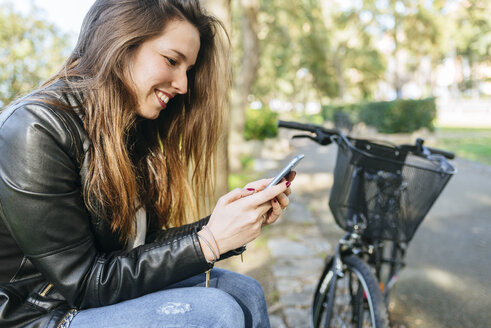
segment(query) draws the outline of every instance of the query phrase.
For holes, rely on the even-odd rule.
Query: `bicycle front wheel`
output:
[[[329,291],[333,275],[333,261],[329,261],[322,275],[315,293],[312,314],[313,327],[368,327],[383,328],[388,327],[388,316],[381,291],[371,268],[357,256],[347,256],[342,258],[343,266],[343,276],[336,278],[334,294],[330,296]],[[328,309],[328,304],[332,304],[332,309]],[[330,297],[334,298],[329,302]]]

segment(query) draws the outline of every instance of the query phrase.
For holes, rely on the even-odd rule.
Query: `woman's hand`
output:
[[[288,196],[290,195],[291,191],[289,187],[291,182],[294,178],[296,172],[291,172],[286,179],[278,184],[267,189],[264,189],[272,179],[264,179],[249,183],[245,188],[233,190],[220,198],[211,216],[207,226],[211,231],[217,243],[221,254],[233,249],[243,246],[259,236],[264,225],[272,224],[278,219],[284,208],[288,206],[289,202]]]
[[[264,216],[263,226],[268,225],[274,223],[278,219],[282,212],[289,204],[289,199],[288,197],[291,193],[290,184],[294,179],[296,175],[296,171],[291,171],[286,177],[286,181],[288,181],[287,188],[285,192],[277,196],[271,203],[272,207]],[[257,190],[263,190],[265,186],[262,186],[261,182],[266,182],[266,186],[273,179],[266,179],[249,183],[244,188],[253,188]],[[286,182],[283,179],[280,183]]]

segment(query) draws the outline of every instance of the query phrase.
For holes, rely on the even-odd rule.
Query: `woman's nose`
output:
[[[178,94],[185,94],[187,91],[187,86],[188,80],[187,73],[186,71],[182,72],[183,71],[179,71],[176,75],[174,80],[173,81],[172,85]]]

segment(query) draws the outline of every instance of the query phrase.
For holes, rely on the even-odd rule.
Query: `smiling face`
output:
[[[195,64],[200,46],[200,38],[198,30],[187,21],[174,20],[169,22],[162,33],[158,36],[142,43],[131,56],[129,64],[129,71],[138,105],[137,110],[138,115],[148,119],[154,119],[158,117],[161,110],[165,109],[174,96],[178,94],[186,94],[188,86],[187,73]]]

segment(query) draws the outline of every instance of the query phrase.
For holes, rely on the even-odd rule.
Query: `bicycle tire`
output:
[[[325,309],[326,305],[326,299],[329,289],[333,275],[333,257],[328,257],[326,261],[323,272],[318,282],[314,295],[313,303],[311,309],[311,326],[315,328],[320,327],[321,322]]]
[[[312,309],[312,325],[314,328],[323,327],[364,327],[385,328],[389,326],[388,316],[383,297],[377,281],[369,265],[356,256],[351,255],[342,257],[343,267],[343,277],[337,277],[336,281],[335,290],[330,288],[333,276],[333,263],[332,259],[328,261],[317,287],[314,297],[314,301]],[[329,297],[333,297],[334,303],[331,312],[328,309]],[[335,295],[329,295],[329,290],[335,291]]]

